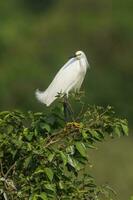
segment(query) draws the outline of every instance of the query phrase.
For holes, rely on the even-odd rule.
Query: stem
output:
[[[16,161],[8,170],[5,175],[4,178],[6,179],[7,178],[10,171],[15,167],[16,163]]]

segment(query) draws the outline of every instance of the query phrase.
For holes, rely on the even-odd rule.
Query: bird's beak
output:
[[[69,59],[75,58],[76,57],[76,53],[75,55],[69,57]]]

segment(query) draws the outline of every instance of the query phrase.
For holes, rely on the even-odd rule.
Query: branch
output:
[[[16,163],[16,161],[8,170],[4,176],[5,180],[8,176],[8,175],[13,168],[15,167]]]

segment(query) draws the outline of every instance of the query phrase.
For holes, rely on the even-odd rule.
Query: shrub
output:
[[[55,199],[67,200],[71,199],[80,200],[96,200],[113,199],[114,193],[110,187],[106,185],[102,186],[98,186],[89,172],[89,165],[88,152],[90,148],[95,149],[96,142],[102,142],[106,136],[115,137],[113,136],[128,135],[127,121],[116,117],[114,112],[110,106],[105,108],[97,106],[88,106],[87,111],[80,113],[80,121],[64,123],[62,111],[62,108],[58,107],[54,108],[49,114],[29,112],[25,114],[18,111],[5,111],[0,113],[0,162],[1,166],[0,179],[0,183],[1,199],[20,200],[46,200]]]

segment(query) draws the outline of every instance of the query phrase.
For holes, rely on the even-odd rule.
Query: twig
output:
[[[16,161],[8,170],[6,173],[7,174],[4,174],[3,169],[2,162],[1,165],[1,175],[4,176],[0,179],[4,182],[4,185],[7,191],[8,190],[8,186],[10,182],[12,184],[10,184],[12,187],[13,188],[16,190],[16,188],[12,180],[8,179],[7,180],[8,175],[12,169],[13,169],[16,164]],[[5,199],[6,200],[8,200],[7,197],[6,193],[4,191],[3,195]]]
[[[61,138],[60,138],[56,140],[51,140],[50,142],[45,145],[45,148],[49,147],[50,145],[55,143],[59,141]]]
[[[1,163],[1,173],[3,177],[5,176],[3,170],[2,161]]]
[[[82,103],[82,106],[80,111],[76,119],[76,120],[80,119],[80,117],[83,113],[85,103]]]
[[[15,167],[16,163],[16,161],[8,170],[5,175],[4,177],[5,179],[9,176],[8,175],[13,168]]]

